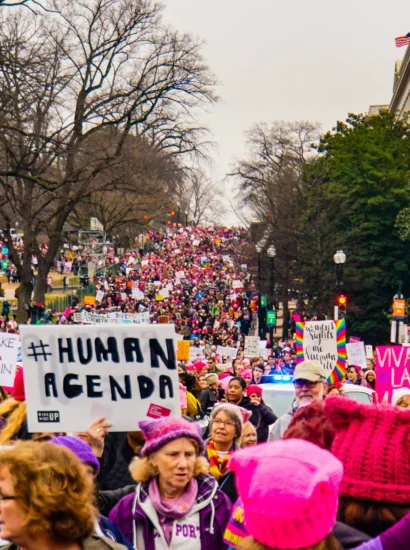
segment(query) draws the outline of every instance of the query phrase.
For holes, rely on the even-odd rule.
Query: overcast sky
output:
[[[214,157],[214,178],[219,181],[223,178],[234,158],[244,154],[244,131],[256,122],[280,120],[309,120],[319,122],[324,130],[330,129],[350,112],[366,112],[370,104],[389,103],[392,93],[395,60],[403,58],[406,48],[395,48],[394,38],[410,31],[410,0],[202,0],[165,0],[165,19],[180,31],[193,33],[205,40],[203,53],[220,84],[218,91],[221,101],[211,114],[203,116],[203,121],[209,125],[219,148]]]

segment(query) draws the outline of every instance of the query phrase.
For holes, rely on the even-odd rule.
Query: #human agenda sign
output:
[[[94,326],[82,327],[74,325],[68,326],[39,326],[24,325],[20,329],[24,369],[28,424],[29,432],[60,432],[83,431],[98,417],[103,416],[113,423],[113,431],[129,431],[138,429],[138,421],[154,416],[151,411],[161,411],[162,416],[180,416],[179,389],[175,350],[175,333],[173,325]]]

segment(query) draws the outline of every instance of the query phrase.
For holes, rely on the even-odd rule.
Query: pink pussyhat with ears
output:
[[[307,441],[292,439],[266,443],[236,451],[229,462],[229,470],[235,473],[237,489],[243,505],[246,530],[259,543],[270,548],[287,550],[310,547],[322,541],[329,535],[336,521],[339,489],[343,473],[343,467],[340,461],[329,452]]]

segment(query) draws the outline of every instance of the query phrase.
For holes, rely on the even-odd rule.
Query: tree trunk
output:
[[[45,303],[46,283],[49,271],[46,266],[44,261],[39,260],[38,265],[38,272],[36,283],[34,290],[34,301],[38,303],[39,302]]]
[[[33,289],[33,284],[29,281],[24,281],[22,278],[22,281],[17,289],[16,288],[15,295],[18,300],[17,322],[23,324],[27,323],[28,314],[26,306],[30,303]]]

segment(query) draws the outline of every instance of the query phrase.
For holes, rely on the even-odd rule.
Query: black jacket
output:
[[[110,432],[105,439],[104,451],[101,461],[101,470],[97,477],[97,483],[99,490],[111,490],[120,489],[128,485],[136,484],[129,473],[129,466],[135,455],[128,442],[126,433],[122,433]]]
[[[200,393],[199,397],[199,401],[201,406],[201,410],[202,410],[204,414],[209,415],[211,414],[212,410],[218,402],[216,395],[211,389],[207,388],[208,389],[203,389]]]
[[[122,488],[113,490],[99,491],[97,496],[98,500],[98,507],[100,512],[102,516],[108,516],[110,512],[119,501],[125,496],[135,491],[136,485],[128,485]]]
[[[238,405],[252,413],[249,420],[255,427],[257,432],[258,443],[265,442],[267,441],[269,432],[269,425],[273,424],[277,420],[276,416],[270,408],[265,405],[256,405],[246,396],[244,396],[241,401]]]

